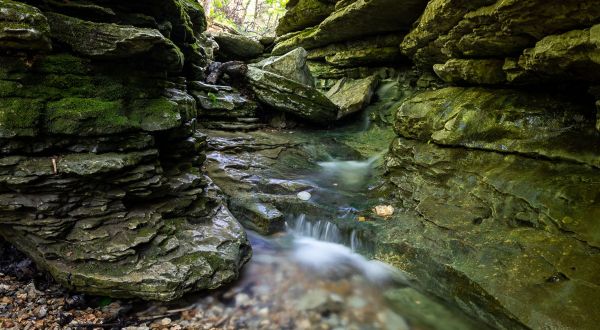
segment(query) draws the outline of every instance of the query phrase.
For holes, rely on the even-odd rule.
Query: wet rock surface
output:
[[[181,1],[167,2],[158,18],[170,20],[172,35],[141,22],[136,26],[121,24],[131,23],[129,14],[152,15],[154,8],[142,6],[118,6],[108,3],[87,8],[113,14],[90,22],[83,9],[42,1],[38,9],[21,3],[2,1],[2,11],[18,24],[29,24],[36,38],[26,34],[16,42],[0,42],[1,54],[0,167],[0,235],[31,257],[40,268],[48,271],[62,286],[82,292],[119,297],[171,300],[191,291],[216,288],[235,279],[251,253],[245,232],[222,203],[220,193],[199,170],[204,160],[205,137],[194,133],[197,112],[195,100],[187,91],[186,77],[195,78],[193,67],[205,65],[208,60],[199,48],[205,26],[202,11]],[[40,42],[51,42],[54,50],[49,54],[50,47],[40,46]],[[34,53],[6,52],[13,49]]]

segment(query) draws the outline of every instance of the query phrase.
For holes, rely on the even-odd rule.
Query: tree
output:
[[[285,13],[285,6],[289,0],[199,0],[204,6],[209,23],[209,25],[225,26],[239,32],[263,35],[273,35],[279,18]]]

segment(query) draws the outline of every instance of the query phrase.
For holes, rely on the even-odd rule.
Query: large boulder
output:
[[[379,77],[375,76],[371,76],[363,79],[354,79],[342,78],[325,94],[329,99],[341,109],[338,114],[338,118],[342,118],[360,111],[366,108],[370,103],[379,82]]]
[[[52,32],[52,38],[71,47],[75,53],[88,57],[106,59],[119,59],[136,57],[145,55],[149,58],[154,59],[154,64],[166,67],[171,71],[181,71],[184,61],[183,55],[173,42],[166,38],[157,30],[112,24],[91,22],[55,13],[47,13]]]
[[[21,3],[9,0],[2,0],[0,3],[0,47],[4,49],[13,49],[31,51],[47,51],[51,49],[50,30],[46,17],[37,8]]]
[[[299,117],[322,125],[326,125],[336,120],[338,112],[338,107],[333,103],[323,94],[315,88],[308,86],[280,75],[253,67],[249,67],[246,76],[248,83],[260,101],[275,109],[293,114]]]
[[[214,40],[218,43],[219,47],[217,54],[218,57],[224,60],[248,60],[259,57],[264,51],[264,46],[259,41],[243,35],[221,32],[213,35]]]
[[[284,55],[272,57],[266,59],[254,65],[259,68],[288,78],[295,81],[314,88],[315,83],[310,70],[307,65],[307,52],[302,48],[297,48]]]
[[[316,48],[309,51],[308,59],[316,61],[323,61],[338,67],[352,67],[369,66],[396,65],[406,59],[402,54],[398,46],[402,40],[402,35],[394,33],[363,38],[363,39],[331,44],[321,48]]]

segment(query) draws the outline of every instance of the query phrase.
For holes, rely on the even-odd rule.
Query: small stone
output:
[[[48,310],[47,310],[46,306],[41,306],[38,310],[36,314],[37,317],[40,318],[45,318],[47,314]]]
[[[311,199],[312,195],[308,192],[306,191],[302,191],[304,192],[299,192],[297,195],[298,198],[303,201],[307,201]]]
[[[169,318],[163,318],[160,322],[161,325],[166,326],[170,324],[171,324],[172,320]]]
[[[378,205],[380,206],[376,206],[373,210],[376,215],[382,217],[386,218],[391,217],[394,213],[395,210],[393,206],[389,205]]]

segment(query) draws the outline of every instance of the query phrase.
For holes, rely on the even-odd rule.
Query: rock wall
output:
[[[218,192],[200,170],[205,158],[206,138],[195,132],[196,100],[187,92],[187,82],[203,78],[212,48],[202,34],[206,27],[203,8],[195,1],[181,0],[133,2],[111,1],[22,1],[0,0],[0,235],[30,256],[66,287],[93,294],[163,300],[176,298],[191,290],[216,288],[237,278],[240,267],[249,259],[250,249],[243,229],[222,204]]]
[[[330,2],[296,1],[282,22],[273,52],[278,54],[300,46],[308,50],[311,68],[321,88],[327,89],[339,78],[364,78],[388,66],[399,77],[401,98],[387,104],[394,112],[393,126],[398,137],[392,144],[386,159],[388,186],[381,192],[403,212],[393,220],[380,224],[375,238],[379,257],[411,272],[426,291],[452,302],[496,328],[593,328],[598,321],[592,306],[599,304],[600,236],[600,162],[600,138],[598,118],[600,46],[600,8],[597,1],[440,0],[416,1],[359,0]],[[304,11],[304,15],[314,15],[293,24],[289,21],[305,8],[319,8]],[[379,95],[388,87],[386,82],[379,88]],[[409,60],[415,67],[407,70]]]

